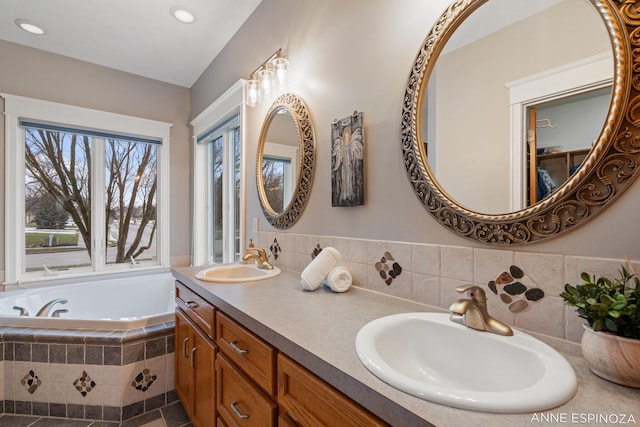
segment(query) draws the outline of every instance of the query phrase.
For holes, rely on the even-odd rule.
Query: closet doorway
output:
[[[567,94],[542,102],[526,106],[527,130],[527,174],[528,178],[527,199],[528,207],[549,196],[566,181],[580,166],[598,139],[609,108],[611,97],[611,84],[603,87]]]
[[[609,110],[613,77],[613,59],[610,51],[598,54],[504,84],[509,91],[511,171],[511,212],[522,210],[544,199],[565,183],[572,173],[587,156],[594,142],[598,140]],[[547,191],[538,192],[538,184],[544,184]]]

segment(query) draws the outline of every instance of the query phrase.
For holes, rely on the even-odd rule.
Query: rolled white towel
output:
[[[309,291],[314,291],[321,285],[322,281],[333,267],[341,260],[341,255],[339,251],[332,247],[326,247],[308,264],[301,274],[301,284],[303,289]]]
[[[352,276],[346,267],[342,266],[334,266],[329,272],[326,278],[323,283],[333,291],[336,292],[346,292],[350,287],[352,283]]]

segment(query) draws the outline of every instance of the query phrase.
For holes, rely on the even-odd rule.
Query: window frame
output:
[[[156,261],[142,262],[136,266],[136,270],[144,270],[170,267],[170,202],[169,198],[170,170],[169,156],[170,150],[170,123],[163,122],[42,100],[7,94],[0,94],[5,101],[5,143],[6,147],[5,182],[5,284],[45,281],[55,279],[121,273],[132,268],[130,264],[107,264],[102,246],[105,234],[104,225],[104,209],[98,208],[104,205],[104,150],[95,150],[92,161],[96,172],[92,178],[92,192],[95,196],[92,201],[92,258],[90,267],[73,269],[63,272],[58,270],[54,276],[48,276],[43,272],[25,272],[24,215],[25,189],[24,185],[25,167],[25,128],[19,125],[21,120],[31,120],[76,128],[102,131],[125,136],[153,138],[160,141],[157,156],[157,175],[158,183],[157,200]]]
[[[239,226],[240,249],[242,253],[246,232],[245,228],[246,210],[246,178],[245,167],[246,163],[245,118],[244,92],[245,80],[240,80],[191,121],[193,132],[193,199],[192,210],[193,214],[192,233],[192,265],[204,265],[213,263],[209,256],[210,238],[213,232],[209,219],[212,207],[209,199],[211,179],[208,175],[209,166],[208,144],[197,143],[199,139],[210,130],[223,123],[231,117],[237,114],[238,118],[240,145],[240,182],[239,197],[240,201]],[[223,263],[235,262],[235,249],[224,251]],[[232,236],[225,235],[224,241],[232,241]],[[232,179],[227,181],[229,186],[233,185]],[[229,170],[224,174],[231,174]],[[233,257],[229,256],[233,253]]]
[[[239,118],[232,118],[232,120],[222,120],[223,125],[199,143],[208,145],[209,166],[213,164],[215,159],[215,150],[214,145],[218,140],[222,139],[221,154],[223,168],[221,176],[222,182],[222,225],[223,233],[222,242],[223,263],[231,263],[239,260],[236,250],[235,233],[235,219],[236,215],[235,200],[235,157],[235,138],[236,130],[240,135],[240,127]],[[217,195],[212,180],[211,168],[207,170],[208,190],[208,196],[211,202]],[[215,212],[215,205],[209,202],[210,209],[208,213],[209,230],[215,230],[214,218]],[[208,258],[214,257],[213,261],[216,262],[213,254],[216,250],[215,239],[211,239],[208,243]],[[240,152],[240,160],[242,157],[242,146]],[[243,180],[241,175],[240,180],[241,187]]]

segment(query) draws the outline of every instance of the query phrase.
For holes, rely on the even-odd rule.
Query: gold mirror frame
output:
[[[416,195],[427,211],[442,225],[459,235],[472,240],[496,246],[529,244],[557,237],[584,224],[611,205],[637,178],[640,151],[640,2],[625,0],[590,0],[601,16],[610,36],[615,70],[611,104],[599,138],[580,169],[552,195],[532,206],[516,212],[497,215],[479,213],[466,208],[450,197],[437,181],[426,160],[426,152],[421,140],[422,131],[419,118],[429,76],[444,45],[462,21],[488,0],[459,0],[451,4],[434,25],[425,39],[413,64],[404,97],[401,133],[403,157],[408,177]]]
[[[302,99],[295,95],[287,93],[278,97],[273,103],[267,113],[261,129],[257,154],[256,171],[257,188],[262,209],[266,218],[271,225],[279,229],[286,229],[292,226],[299,218],[305,207],[311,191],[313,180],[316,154],[314,128],[308,110]],[[282,107],[293,116],[296,127],[299,146],[297,180],[291,200],[281,213],[275,212],[270,205],[265,192],[262,171],[262,165],[267,132],[274,117]]]

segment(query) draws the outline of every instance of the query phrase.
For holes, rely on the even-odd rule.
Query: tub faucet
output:
[[[273,266],[268,262],[268,258],[265,249],[258,247],[250,247],[246,249],[247,253],[244,256],[242,260],[246,262],[253,259],[256,263],[258,268],[263,269],[272,270]]]
[[[69,301],[68,300],[63,298],[58,298],[48,302],[37,312],[36,317],[48,317],[50,312],[54,305],[59,303],[61,304],[65,304]]]
[[[452,321],[480,331],[485,331],[501,335],[512,336],[513,332],[511,328],[505,324],[491,317],[488,313],[486,295],[483,289],[474,285],[469,285],[456,288],[457,292],[462,293],[466,292],[468,298],[455,301],[449,308],[452,313],[450,317]]]

